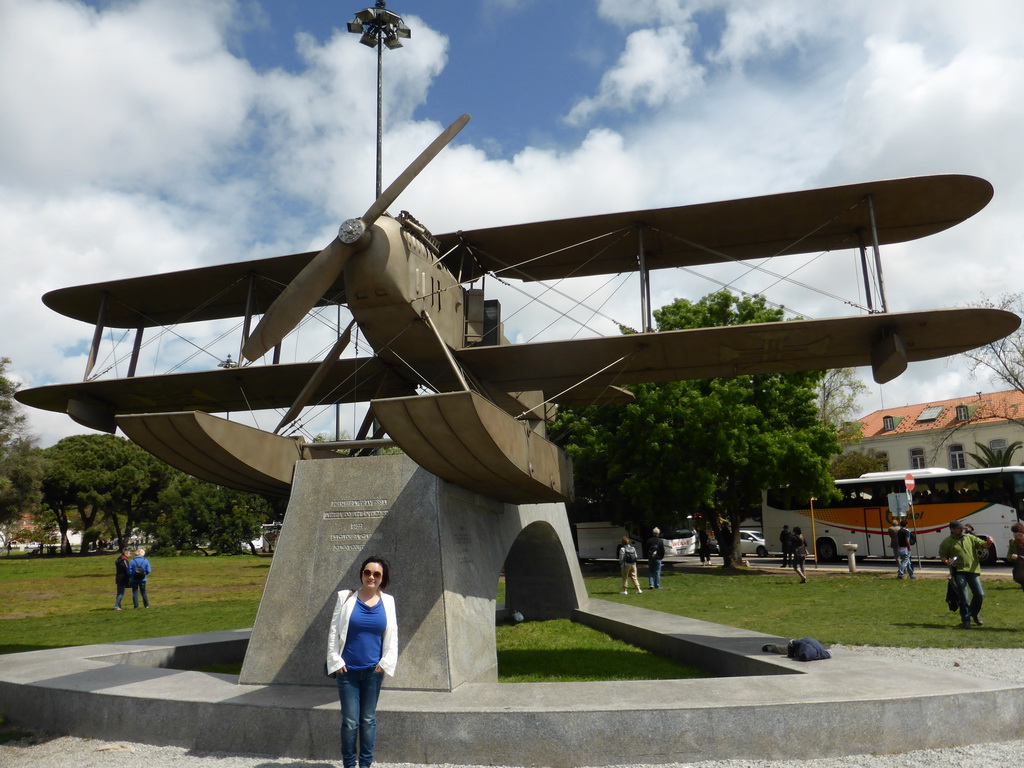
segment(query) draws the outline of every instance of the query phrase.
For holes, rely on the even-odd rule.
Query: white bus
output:
[[[857,544],[856,557],[893,557],[888,530],[899,518],[890,507],[890,494],[906,495],[905,481],[906,471],[866,473],[858,478],[835,481],[843,497],[831,502],[814,502],[813,522],[810,499],[796,497],[786,488],[764,492],[762,509],[765,538],[775,546],[783,526],[799,527],[820,561],[833,560],[845,554],[842,544]],[[917,535],[914,556],[929,558],[937,557],[939,544],[948,534],[948,523],[955,518],[973,526],[976,534],[991,536],[995,543],[984,562],[994,564],[1011,538],[1010,526],[1021,519],[1024,512],[1024,466],[969,470],[922,469],[909,471],[915,481],[911,507],[907,513],[908,527]]]

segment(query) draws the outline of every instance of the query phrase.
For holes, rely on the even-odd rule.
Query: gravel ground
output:
[[[41,735],[37,738],[0,746],[0,768],[163,768],[270,768],[275,765],[290,768],[326,768],[340,765],[340,761],[242,756],[217,753],[194,753],[177,747],[160,747],[124,742],[108,742],[67,737],[50,738]],[[731,760],[662,765],[655,768],[987,768],[1016,764],[1024,753],[1024,740],[936,750],[922,750],[895,755],[856,755],[847,757],[806,760]],[[959,669],[965,674],[1024,684],[1024,650],[866,648],[833,646],[846,652],[896,657],[916,664]],[[374,763],[379,768],[418,768],[410,764]]]

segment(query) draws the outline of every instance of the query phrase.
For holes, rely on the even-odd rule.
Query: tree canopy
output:
[[[23,512],[33,511],[39,499],[38,483],[41,473],[41,464],[35,452],[35,441],[29,432],[26,418],[21,407],[13,398],[19,386],[6,376],[7,367],[11,362],[9,358],[0,358],[0,525],[15,524]]]
[[[1007,336],[978,348],[966,351],[961,355],[970,361],[972,374],[985,373],[1001,385],[1024,393],[1024,325]],[[1012,312],[1024,317],[1024,293],[1006,293],[994,300],[984,299],[975,305],[984,308],[997,308]],[[1015,414],[999,414],[1013,421],[1021,421]]]
[[[827,463],[839,450],[836,430],[823,424],[818,416],[818,389],[822,376],[821,372],[760,375],[633,386],[635,401],[627,405],[562,410],[552,432],[562,436],[576,468],[577,511],[591,518],[669,527],[692,515],[720,533],[724,522],[735,532],[745,517],[759,514],[762,489],[786,485],[820,497],[830,496],[833,486]],[[762,297],[739,298],[724,290],[694,302],[680,299],[654,313],[659,331],[783,320],[783,310],[769,308]],[[735,535],[730,542],[731,562],[739,562],[739,542]]]
[[[101,536],[100,524],[123,544],[128,535],[149,514],[154,512],[159,493],[167,484],[174,470],[125,438],[106,434],[70,436],[43,451],[44,471],[42,482],[43,501],[55,515],[61,534],[61,550],[69,553],[68,530],[75,527],[83,532],[82,552],[86,551],[90,541]]]

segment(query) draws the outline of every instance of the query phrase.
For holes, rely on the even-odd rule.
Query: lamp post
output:
[[[380,197],[382,190],[382,52],[384,47],[394,49],[402,47],[401,39],[411,38],[411,32],[400,16],[386,9],[386,0],[376,0],[374,8],[367,8],[357,12],[353,21],[347,23],[348,32],[361,35],[360,43],[377,50],[377,125],[376,148],[376,198]]]

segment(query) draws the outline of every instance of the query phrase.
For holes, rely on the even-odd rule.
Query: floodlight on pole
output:
[[[354,20],[347,23],[347,28],[350,33],[361,35],[359,42],[369,47],[377,48],[377,126],[376,149],[376,196],[380,198],[382,190],[382,51],[385,46],[392,50],[402,47],[401,40],[411,38],[411,30],[397,14],[387,10],[385,0],[376,0],[375,6],[356,12]]]

